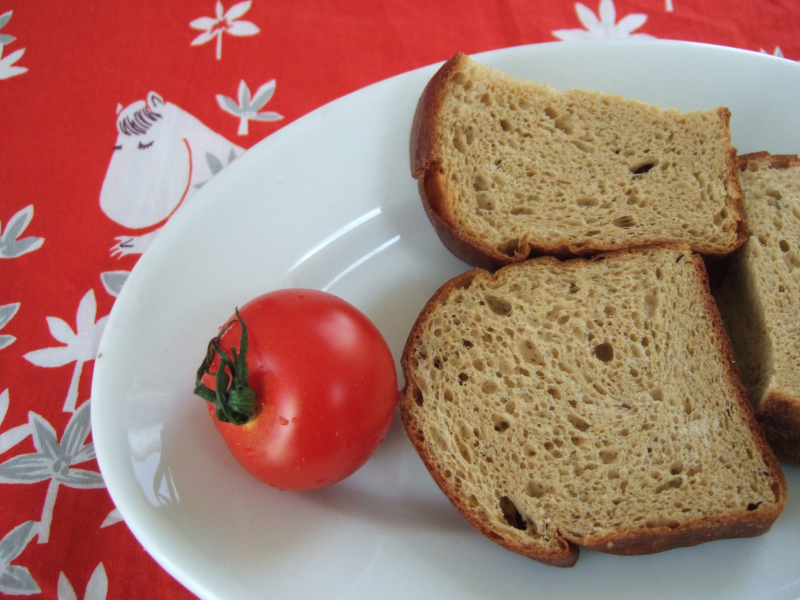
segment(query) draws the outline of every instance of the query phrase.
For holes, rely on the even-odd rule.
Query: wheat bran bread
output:
[[[444,284],[424,307],[408,338],[401,361],[406,380],[399,405],[405,432],[438,485],[465,518],[484,535],[503,546],[547,564],[566,567],[578,561],[578,546],[618,554],[645,554],[722,538],[765,534],[786,504],[787,488],[779,464],[763,438],[736,373],[728,340],[709,290],[702,260],[685,246],[618,251],[590,258],[562,262],[547,256],[500,269],[495,275],[477,268]]]
[[[749,240],[731,257],[726,278],[715,293],[729,334],[747,393],[769,442],[779,459],[800,465],[800,159],[793,155],[770,155],[767,151],[739,156],[740,179],[745,195],[744,208],[749,226]]]
[[[490,270],[537,255],[586,256],[613,249],[662,242],[685,243],[706,257],[725,257],[743,242],[745,225],[740,206],[741,194],[737,179],[736,150],[730,144],[729,111],[724,108],[683,113],[608,94],[578,89],[561,92],[541,83],[516,79],[458,53],[443,65],[428,84],[419,101],[413,123],[410,144],[411,167],[427,214],[443,243],[461,260]]]

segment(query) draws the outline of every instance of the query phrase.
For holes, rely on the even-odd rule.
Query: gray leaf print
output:
[[[273,112],[267,112],[263,113],[259,113],[252,116],[251,119],[259,121],[275,121],[283,119],[283,116],[277,113]]]
[[[219,158],[207,151],[206,155],[206,159],[210,169],[215,176],[219,172],[225,167],[222,163]]]
[[[34,521],[28,521],[11,530],[0,542],[0,593],[11,595],[28,595],[41,593],[39,586],[32,577],[27,568],[9,564],[21,554],[36,533]]]
[[[29,237],[18,240],[17,237],[23,233],[33,218],[33,205],[29,205],[12,216],[4,231],[0,231],[0,258],[14,258],[35,250],[39,248],[44,243],[44,238],[33,237]]]
[[[245,81],[241,79],[238,90],[238,105],[230,98],[220,94],[216,96],[218,104],[222,110],[240,119],[238,135],[247,135],[249,131],[248,120],[267,121],[274,121],[282,119],[282,115],[274,112],[264,113],[258,113],[274,95],[276,84],[274,79],[262,85],[255,93],[255,97],[251,98],[251,92]]]
[[[130,273],[129,271],[110,271],[101,273],[101,280],[107,292],[114,297],[118,297],[121,290]]]
[[[33,427],[33,436],[34,444],[39,453],[50,459],[55,459],[59,457],[59,453],[58,443],[55,431],[50,424],[41,417],[35,413],[31,413],[31,420]]]
[[[92,489],[104,487],[104,481],[100,473],[81,469],[67,469],[64,474],[58,477],[59,482],[69,487],[83,489]]]
[[[236,102],[236,101],[229,97],[221,95],[217,95],[218,102],[223,109],[230,112],[237,111],[239,107]]]
[[[92,443],[91,443],[84,446],[74,455],[70,464],[71,465],[79,464],[96,458],[96,454]]]
[[[31,595],[41,593],[41,589],[31,575],[27,568],[12,565],[8,565],[0,574],[0,592],[10,595]]]
[[[0,306],[0,330],[14,317],[20,307],[20,303],[14,303]],[[16,340],[16,337],[12,335],[0,335],[0,349],[6,348]]]
[[[0,29],[2,29],[10,20],[13,13],[13,11],[8,11],[0,16]]]
[[[50,458],[34,454],[24,454],[12,458],[0,465],[0,483],[37,483],[51,478],[53,473],[51,468],[52,462]]]
[[[69,422],[63,434],[61,443],[59,445],[59,455],[62,457],[71,457],[71,464],[76,464],[75,459],[82,447],[91,430],[90,415],[90,403],[86,402],[78,408]],[[93,450],[93,444],[89,444],[91,445]]]
[[[11,304],[0,306],[0,329],[4,327],[14,316],[17,312],[20,306],[20,303],[15,303]]]
[[[33,531],[35,523],[34,521],[28,521],[11,530],[0,542],[0,565],[7,565],[17,557],[25,548],[35,532]]]

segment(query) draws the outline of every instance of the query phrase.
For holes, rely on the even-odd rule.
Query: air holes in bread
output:
[[[486,380],[481,386],[481,390],[486,394],[492,394],[498,390],[498,384],[491,380]]]
[[[571,134],[573,132],[575,125],[574,121],[568,114],[563,114],[554,119],[554,125],[562,131],[567,134]]]
[[[585,420],[581,417],[573,413],[572,413],[567,416],[567,420],[577,429],[582,432],[586,431],[590,428],[590,424]]]
[[[513,309],[511,302],[503,298],[492,296],[486,296],[486,304],[490,309],[494,313],[501,316],[507,316],[512,313]]]
[[[507,496],[502,496],[500,499],[499,504],[503,517],[508,524],[513,527],[520,530],[527,530],[528,525],[516,506]]]
[[[517,254],[520,246],[520,242],[519,239],[513,239],[499,245],[497,248],[500,252],[508,256],[513,257]]]
[[[633,216],[629,215],[624,215],[614,219],[612,222],[615,226],[622,228],[629,228],[635,226],[636,222]]]
[[[479,174],[475,178],[473,182],[473,188],[477,191],[484,191],[490,189],[491,183],[489,179],[483,175]]]
[[[455,83],[459,85],[464,85],[468,80],[468,76],[462,71],[457,71],[453,74],[452,78]]]
[[[549,491],[547,486],[540,482],[536,481],[529,481],[526,486],[525,493],[530,497],[539,499],[545,496]]]
[[[477,204],[480,209],[487,210],[494,210],[495,206],[495,202],[494,197],[491,193],[486,191],[482,191],[477,194],[476,198]]]
[[[656,487],[655,492],[657,494],[659,494],[666,490],[673,489],[677,489],[681,487],[684,481],[683,477],[675,477],[662,484]]]
[[[536,347],[532,341],[528,340],[523,340],[519,346],[521,356],[526,362],[541,366],[545,366],[545,362],[542,354]]]
[[[577,206],[588,207],[593,207],[599,205],[599,199],[592,197],[582,197],[577,200]]]
[[[645,174],[653,168],[659,161],[649,160],[644,162],[639,163],[630,169],[634,176],[635,177],[639,177]]]
[[[493,414],[492,418],[494,425],[494,430],[500,433],[502,433],[509,429],[511,424],[509,418],[505,416],[502,416],[497,414]]]
[[[599,452],[600,461],[604,464],[611,464],[617,459],[618,453],[616,450],[612,450],[604,449]]]
[[[412,396],[417,406],[422,407],[424,403],[424,398],[422,393],[420,389],[416,386],[412,386],[411,391],[412,389]]]
[[[511,214],[516,216],[523,215],[529,215],[533,214],[533,209],[529,207],[525,206],[518,206],[520,207],[515,207],[510,210]]]
[[[500,121],[500,125],[504,132],[508,132],[513,130],[513,127],[511,123],[506,119],[501,119]]]
[[[613,360],[614,354],[614,350],[612,344],[605,342],[596,346],[595,346],[593,350],[596,357],[603,362],[607,363]]]
[[[645,295],[644,300],[645,317],[649,319],[652,318],[655,314],[659,304],[659,297],[657,291],[653,291]]]
[[[437,428],[433,428],[431,432],[431,437],[436,446],[437,446],[442,450],[447,451],[449,448],[449,443],[447,438],[441,430]]]

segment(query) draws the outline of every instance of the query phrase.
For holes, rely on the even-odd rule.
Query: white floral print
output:
[[[108,580],[102,561],[95,569],[87,585],[83,600],[106,600],[108,588]],[[62,571],[59,576],[57,594],[58,592],[58,600],[78,600],[77,594],[65,574]]]
[[[580,2],[575,4],[575,10],[580,21],[586,29],[571,29],[557,30],[552,32],[554,36],[562,40],[609,39],[642,38],[652,38],[649,34],[631,33],[640,27],[647,21],[647,14],[629,14],[616,23],[616,10],[613,0],[601,0],[599,6],[597,15],[590,9]]]
[[[95,322],[96,312],[96,301],[93,289],[89,290],[80,301],[76,318],[77,332],[73,332],[70,326],[60,318],[50,316],[46,318],[52,336],[58,341],[67,345],[36,350],[23,355],[27,360],[35,365],[45,367],[59,367],[75,361],[72,378],[63,409],[66,412],[74,412],[76,404],[79,383],[84,363],[95,359],[99,343],[107,318],[104,317]]]
[[[229,10],[225,12],[222,3],[218,0],[215,9],[215,17],[201,17],[192,21],[189,26],[195,29],[204,31],[191,42],[192,46],[202,45],[216,38],[216,59],[221,60],[223,32],[236,36],[249,36],[257,34],[261,31],[253,22],[237,20],[249,10],[252,4],[250,0],[233,5]]]

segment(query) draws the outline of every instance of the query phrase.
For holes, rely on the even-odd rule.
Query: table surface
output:
[[[106,491],[94,457],[88,414],[94,358],[106,318],[128,273],[170,215],[233,158],[287,124],[329,101],[388,77],[443,60],[458,51],[472,53],[518,45],[563,40],[644,36],[726,45],[796,60],[800,57],[800,3],[759,0],[592,0],[586,5],[569,0],[397,0],[378,2],[351,0],[255,0],[244,2],[123,0],[101,3],[19,2],[0,0],[0,495],[0,595],[35,595],[59,599],[152,598],[193,598],[149,557],[125,526]],[[180,163],[179,154],[152,150],[146,162],[135,163],[117,139],[126,131],[145,130],[168,109],[187,122],[197,139],[192,165]],[[130,185],[146,175],[148,189]]]

